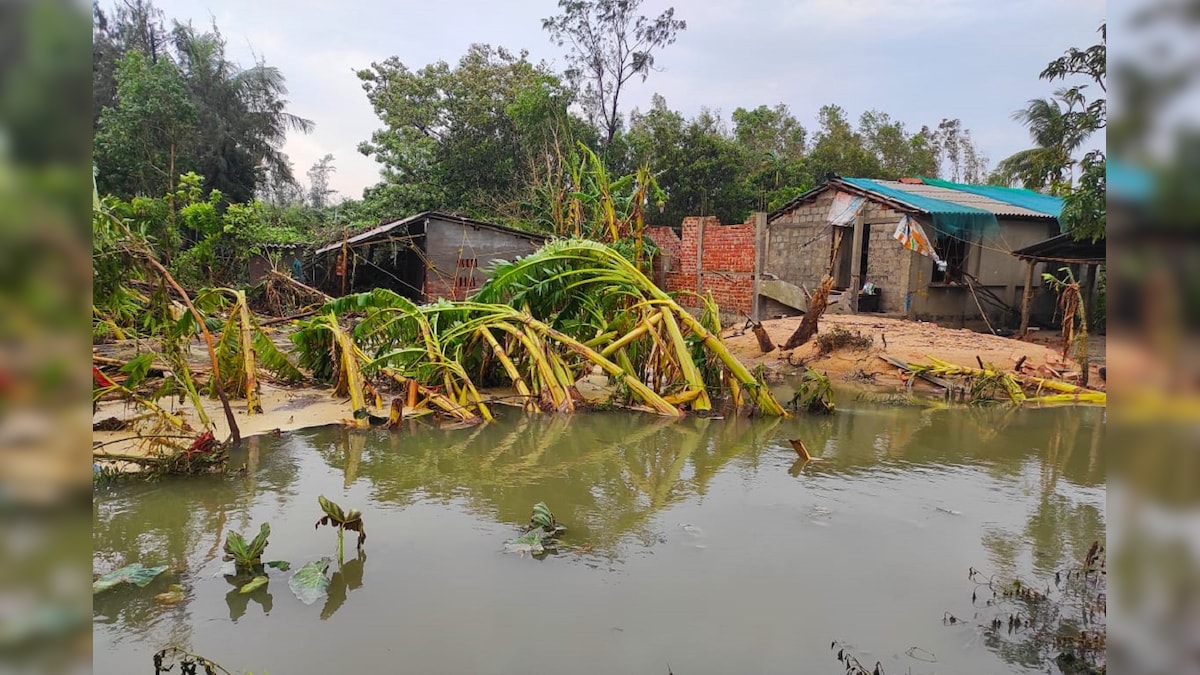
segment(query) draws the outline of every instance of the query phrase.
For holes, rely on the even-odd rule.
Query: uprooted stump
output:
[[[759,347],[762,353],[768,353],[774,350],[776,346],[771,339],[769,335],[760,322],[754,322],[752,325],[752,330],[758,342]]]
[[[828,306],[828,299],[834,282],[832,276],[826,275],[821,283],[811,295],[807,304],[807,310],[797,330],[792,334],[784,345],[785,350],[793,349],[806,343],[818,332],[818,322]]]

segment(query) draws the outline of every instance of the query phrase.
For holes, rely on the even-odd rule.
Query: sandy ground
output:
[[[818,335],[839,328],[872,338],[874,344],[867,350],[841,350],[825,355],[819,355],[815,338],[808,343],[790,351],[778,349],[763,355],[753,333],[736,328],[724,331],[725,341],[735,356],[753,368],[761,363],[772,373],[783,375],[799,372],[805,365],[824,373],[836,382],[850,383],[877,390],[895,391],[904,385],[897,368],[879,358],[885,355],[906,363],[929,363],[927,355],[961,366],[978,367],[978,359],[1002,368],[1011,368],[1024,355],[1023,371],[1037,373],[1043,365],[1060,373],[1079,372],[1074,362],[1062,358],[1061,337],[1042,333],[1027,341],[974,332],[970,330],[945,328],[934,324],[867,315],[834,314],[820,318]],[[776,346],[784,343],[800,324],[801,316],[764,321],[763,325]],[[1104,382],[1099,375],[1099,368],[1104,362],[1102,337],[1093,336],[1091,342],[1091,359],[1090,386],[1103,390]],[[1041,375],[1053,378],[1053,373],[1042,370]],[[922,388],[933,389],[932,385],[920,382]]]
[[[940,326],[877,316],[835,314],[820,319],[820,334],[839,327],[872,338],[873,346],[865,350],[842,350],[826,355],[818,354],[815,340],[790,351],[775,350],[761,354],[754,333],[731,327],[723,335],[732,352],[752,369],[761,363],[770,374],[779,378],[799,371],[805,366],[817,369],[838,383],[877,392],[897,392],[905,386],[898,369],[878,358],[883,354],[905,362],[925,363],[929,355],[958,365],[975,366],[978,359],[1009,369],[1024,355],[1026,372],[1037,372],[1043,365],[1067,373],[1075,366],[1061,357],[1061,341],[1043,333],[1029,342]],[[277,386],[261,379],[262,414],[248,414],[244,400],[231,401],[242,438],[337,423],[350,418],[352,413],[348,399],[333,398],[330,388]],[[93,431],[93,447],[104,453],[142,455],[156,449],[131,431]],[[140,409],[121,401],[102,401],[93,415],[93,424],[112,418],[127,420],[140,414]],[[802,320],[798,317],[764,321],[763,326],[776,344],[784,343]],[[203,428],[189,402],[172,399],[160,401],[161,407],[179,416],[193,429]],[[219,401],[205,399],[205,410],[215,423],[217,439],[228,438],[229,430]],[[125,360],[137,353],[132,344],[97,346],[95,354]],[[603,377],[591,375],[580,381],[579,388],[586,398],[601,396],[606,388]],[[1096,368],[1103,362],[1103,338],[1093,339],[1092,385],[1104,388]],[[199,371],[207,371],[207,353],[194,342],[189,359]],[[934,391],[934,386],[918,381],[919,389]],[[281,345],[284,341],[283,329],[276,334]],[[506,392],[492,392],[503,399]]]

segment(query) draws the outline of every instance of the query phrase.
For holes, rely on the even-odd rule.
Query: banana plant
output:
[[[344,534],[346,530],[355,531],[359,534],[357,544],[359,551],[363,547],[366,537],[361,511],[354,509],[345,511],[337,504],[321,495],[318,500],[324,515],[316,522],[314,529],[318,528],[322,525],[328,525],[338,528],[338,553],[339,565],[344,561]]]

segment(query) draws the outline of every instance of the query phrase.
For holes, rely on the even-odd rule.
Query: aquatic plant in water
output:
[[[247,594],[265,585],[268,579],[265,573],[265,567],[271,567],[284,571],[289,570],[289,563],[279,560],[263,563],[262,557],[268,542],[270,528],[268,523],[263,523],[254,539],[248,543],[240,533],[233,531],[228,532],[223,549],[225,554],[222,559],[232,564],[232,569],[225,569],[225,576],[254,575],[251,579],[239,589],[240,593]]]
[[[535,556],[544,554],[548,550],[556,550],[558,541],[556,537],[567,529],[558,523],[552,512],[544,502],[540,502],[534,505],[531,515],[529,529],[520,536],[505,542],[505,551],[522,553],[528,552]]]
[[[828,377],[810,369],[805,371],[790,402],[788,407],[794,410],[822,414],[828,414],[834,411],[832,386]]]
[[[366,538],[361,512],[355,508],[345,512],[339,505],[321,495],[318,499],[324,514],[316,523],[314,529],[318,528],[322,525],[328,525],[338,528],[338,557],[339,563],[344,562],[344,531],[349,530],[359,532],[357,544],[358,549],[361,550]]]

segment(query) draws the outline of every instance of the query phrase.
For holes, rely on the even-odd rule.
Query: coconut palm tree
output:
[[[249,201],[264,170],[269,170],[278,176],[290,181],[292,174],[287,158],[280,149],[289,131],[309,132],[314,127],[311,121],[287,112],[285,79],[279,70],[260,61],[245,69],[227,59],[225,53],[225,41],[215,26],[210,32],[199,32],[190,24],[176,23],[171,35],[179,65],[199,114],[198,132],[195,147],[201,174],[206,177],[204,190],[219,189],[228,200],[236,202]]]
[[[1087,104],[1081,92],[1083,86],[1057,89],[1051,99],[1031,99],[1026,107],[1013,113],[1012,118],[1027,127],[1036,146],[1013,154],[999,163],[993,175],[993,181],[1009,185],[1019,184],[1028,189],[1044,190],[1056,193],[1065,191],[1072,184],[1074,167],[1077,163],[1072,155],[1082,144],[1091,130],[1078,122]]]

